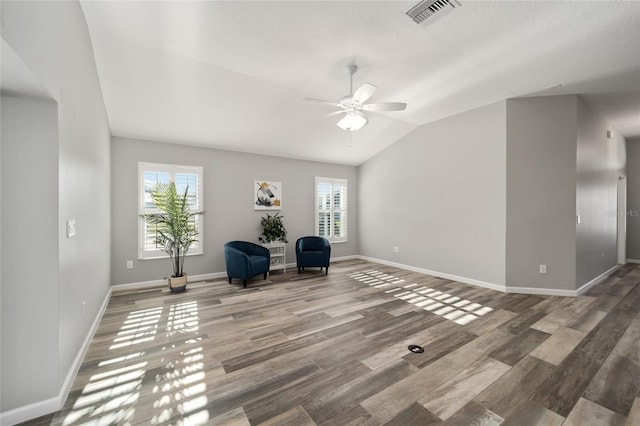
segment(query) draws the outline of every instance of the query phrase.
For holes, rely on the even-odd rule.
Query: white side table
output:
[[[270,243],[263,243],[262,246],[270,250],[270,255],[271,259],[270,268],[270,272],[274,270],[278,270],[282,269],[285,274],[286,272],[286,243],[280,242],[272,242]]]

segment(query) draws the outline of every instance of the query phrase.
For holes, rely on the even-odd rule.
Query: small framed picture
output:
[[[282,206],[282,183],[278,182],[263,180],[255,180],[254,189],[254,210],[281,210]]]

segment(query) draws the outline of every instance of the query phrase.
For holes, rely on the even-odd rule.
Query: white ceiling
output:
[[[462,6],[431,22],[416,25],[404,13],[418,1],[237,1],[171,2],[87,1],[81,2],[89,28],[110,125],[114,135],[345,164],[360,164],[420,125],[507,98],[537,94],[579,93],[627,137],[640,137],[640,1],[462,1]],[[366,81],[379,87],[371,100],[408,102],[407,111],[369,114],[369,124],[355,133],[345,132],[335,125],[340,116],[324,117],[333,107],[302,101],[307,96],[335,101],[349,93],[348,63],[360,66],[354,81],[355,88]]]

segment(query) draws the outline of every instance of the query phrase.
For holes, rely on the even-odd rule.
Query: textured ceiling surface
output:
[[[89,28],[110,125],[114,135],[345,164],[360,164],[422,124],[512,97],[576,93],[585,95],[585,99],[626,136],[640,136],[640,2],[541,1],[461,1],[463,5],[432,21],[417,25],[404,14],[417,1],[233,1],[175,2],[81,1]],[[367,114],[370,123],[358,132],[345,132],[335,125],[341,116],[324,117],[335,109],[330,106],[302,101],[305,96],[335,101],[349,94],[348,64],[358,64],[354,88],[367,81],[378,87],[371,102],[394,101],[409,103],[405,111]]]

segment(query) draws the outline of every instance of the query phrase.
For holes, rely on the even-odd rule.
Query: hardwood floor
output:
[[[576,298],[507,294],[355,259],[332,264],[328,275],[311,269],[300,275],[295,271],[252,280],[245,289],[224,279],[190,284],[188,292],[174,295],[163,289],[114,293],[62,411],[38,421],[55,425],[88,424],[353,425],[640,425],[640,265],[627,265],[588,294]],[[409,344],[423,345],[425,353],[411,353]]]

